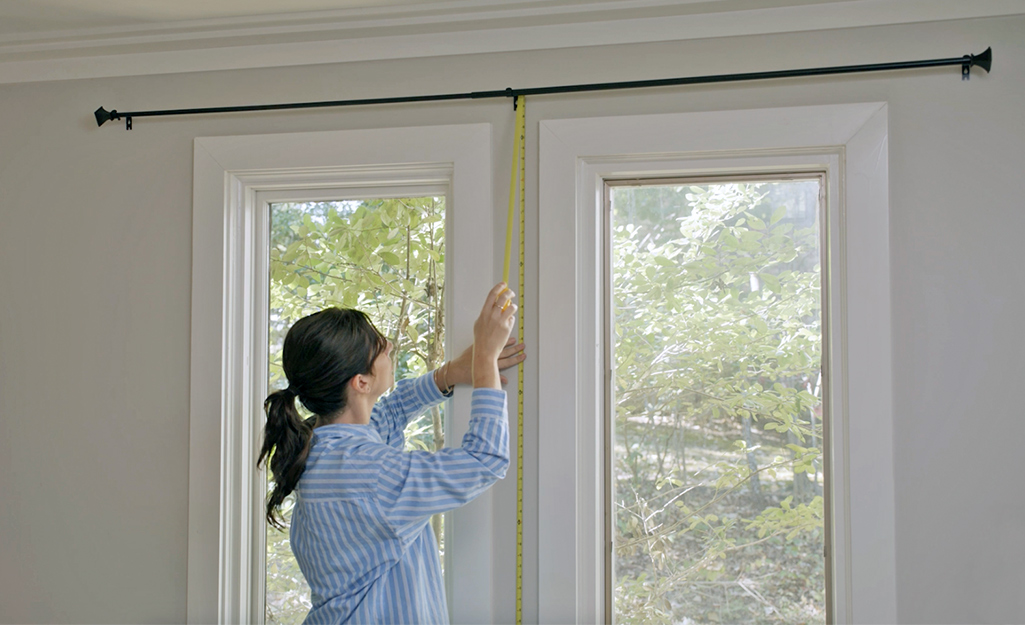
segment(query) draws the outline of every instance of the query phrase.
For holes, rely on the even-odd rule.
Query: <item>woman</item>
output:
[[[290,545],[312,591],[312,608],[305,623],[436,623],[449,621],[437,547],[429,522],[432,515],[448,511],[472,500],[505,474],[509,463],[507,407],[499,370],[523,362],[523,346],[507,342],[514,320],[513,293],[500,283],[490,291],[474,327],[474,345],[458,358],[419,378],[401,381],[385,400],[377,399],[392,386],[391,344],[360,311],[331,308],[298,320],[289,331],[283,345],[283,368],[290,386],[267,397],[265,439],[257,464],[267,458],[276,485],[267,502],[267,521],[282,528],[278,508],[288,493],[297,492],[290,527]],[[451,395],[453,385],[472,382],[471,419],[461,447],[432,452],[404,452],[404,428],[409,421]],[[303,421],[295,408],[296,397],[316,416]]]

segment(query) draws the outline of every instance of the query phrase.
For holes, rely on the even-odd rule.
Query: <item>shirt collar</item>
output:
[[[372,425],[346,424],[330,424],[318,427],[313,430],[314,440],[329,440],[343,438],[349,438],[359,440],[370,440],[376,442],[382,442],[380,435],[376,428]]]

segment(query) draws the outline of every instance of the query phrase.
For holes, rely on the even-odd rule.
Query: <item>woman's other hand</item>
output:
[[[450,385],[465,384],[472,384],[473,345],[467,348],[456,358],[445,364],[445,379]],[[497,364],[500,371],[514,367],[526,360],[525,343],[516,343],[516,338],[510,337],[498,357]],[[500,375],[500,380],[503,385],[509,383],[504,375]]]
[[[497,364],[500,371],[512,368],[521,363],[526,359],[525,348],[525,343],[516,343],[515,339],[510,337],[497,359]],[[508,380],[504,375],[500,375],[501,384],[508,384]]]

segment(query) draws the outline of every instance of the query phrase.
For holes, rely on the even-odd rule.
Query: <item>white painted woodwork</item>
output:
[[[479,234],[491,232],[491,132],[489,124],[200,138],[195,140],[193,225],[193,287],[189,507],[188,620],[193,623],[262,622],[265,472],[255,469],[264,418],[261,407],[267,389],[267,298],[269,279],[269,201],[317,197],[334,199],[440,191],[447,196],[447,349],[461,349],[472,342],[472,327],[481,298],[493,285],[492,238]],[[473,502],[449,514],[446,579],[451,617],[455,623],[492,621],[492,497],[488,491]],[[469,392],[452,398],[447,440],[459,441],[469,422]]]
[[[891,355],[886,103],[866,103],[750,110],[551,120],[540,121],[539,236],[539,308],[546,312],[539,317],[539,476],[539,500],[538,589],[540,621],[589,623],[604,620],[602,500],[602,406],[603,388],[600,266],[602,191],[604,178],[796,171],[827,171],[829,276],[828,315],[831,425],[833,589],[836,622],[896,622],[896,596]]]

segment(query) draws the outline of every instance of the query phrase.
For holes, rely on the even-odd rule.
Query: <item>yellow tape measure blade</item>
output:
[[[523,464],[524,456],[524,373],[522,363],[517,372],[518,383],[517,414],[517,515],[516,538],[516,584],[515,621],[517,625],[523,625],[523,498],[524,476]],[[514,171],[518,170],[519,176],[519,273],[519,282],[520,306],[518,310],[518,341],[524,343],[524,316],[523,293],[525,289],[524,263],[525,235],[525,100],[523,96],[517,96],[516,134],[516,150],[513,161]],[[510,211],[507,233],[507,242],[511,248],[512,211]],[[511,254],[506,255],[507,270]]]

